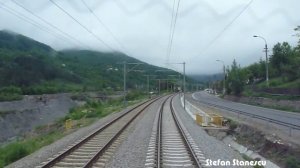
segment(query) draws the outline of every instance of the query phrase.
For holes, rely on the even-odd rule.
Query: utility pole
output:
[[[119,64],[123,64],[123,90],[124,88],[123,92],[124,92],[123,94],[124,98],[123,102],[125,106],[127,102],[126,101],[126,97],[127,93],[126,84],[127,73],[130,73],[128,72],[135,70],[133,69],[139,65],[144,64],[142,63],[128,63],[125,61],[121,62],[123,63],[117,63]],[[127,70],[127,65],[130,65],[128,64],[134,65],[136,65],[131,68],[132,69]]]
[[[148,96],[150,99],[151,95],[150,97],[150,92],[149,79],[149,75],[143,75],[147,77],[147,88]]]
[[[147,75],[147,89],[149,97],[150,99],[150,92],[149,79],[149,75]]]
[[[153,77],[157,75],[143,75],[147,77],[147,89],[149,97],[150,98],[151,98],[150,91],[150,77],[153,76]]]
[[[158,79],[159,86],[158,89],[159,92],[158,93],[160,96],[160,79]]]
[[[269,74],[268,70],[269,72],[268,67],[268,51],[267,42],[265,38],[261,36],[254,35],[253,37],[262,38],[260,39],[264,40],[265,44],[265,49],[264,47],[265,52],[266,62],[265,61],[266,71],[266,84],[268,88],[269,86]]]
[[[167,85],[166,83],[167,87],[167,92],[169,92],[168,79],[167,80]]]
[[[266,79],[267,87],[269,87],[269,73],[268,70],[269,72],[268,67],[268,51],[267,42],[265,42],[265,49],[266,63]]]
[[[186,108],[185,103],[185,93],[186,89],[185,82],[185,64],[187,63],[183,62],[183,86],[184,84],[183,89],[183,96],[184,106],[184,110],[186,109],[185,106]]]
[[[124,84],[123,82],[124,94],[124,101],[123,99],[124,103],[123,101],[124,105],[126,105],[126,75],[127,71],[126,73],[127,69],[126,66],[127,64],[125,60],[123,63],[123,75],[124,79],[123,80]]]

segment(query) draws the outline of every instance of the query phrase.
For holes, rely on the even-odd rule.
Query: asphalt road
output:
[[[255,106],[239,103],[234,102],[222,99],[214,95],[209,94],[204,91],[200,91],[202,92],[197,92],[193,94],[192,93],[192,98],[197,101],[203,102],[204,103],[208,103],[229,108],[236,110],[242,111],[248,113],[265,117],[283,122],[300,126],[300,113],[296,113],[278,110],[266,108]]]

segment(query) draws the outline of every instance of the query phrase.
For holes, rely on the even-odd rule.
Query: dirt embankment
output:
[[[71,99],[71,94],[54,94],[50,95],[26,96],[21,100],[17,101],[5,102],[0,102],[0,144],[10,141],[23,136],[27,134],[39,126],[49,124],[60,118],[65,116],[69,111],[69,109],[77,105],[77,103]]]
[[[289,143],[281,141],[276,135],[270,136],[265,135],[264,133],[260,131],[255,128],[248,125],[239,123],[230,120],[229,126],[230,124],[229,130],[225,131],[223,130],[207,130],[208,134],[217,138],[221,140],[227,136],[232,136],[235,141],[253,151],[258,153],[262,156],[272,161],[281,167],[285,168],[300,168],[300,160],[299,162],[300,154],[300,147],[296,145],[293,145]]]
[[[223,98],[232,101],[248,104],[264,106],[269,107],[279,108],[284,109],[289,109],[295,111],[300,111],[300,100],[276,100],[268,98],[260,97],[242,97],[244,96],[239,97],[230,95],[227,95]]]

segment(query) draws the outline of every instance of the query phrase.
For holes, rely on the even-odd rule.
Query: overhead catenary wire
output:
[[[166,58],[166,64],[168,64],[169,60],[169,52],[170,44],[172,33],[173,27],[174,13],[175,4],[175,0],[173,0],[172,11],[171,24],[170,25],[169,36],[167,49]]]
[[[227,24],[225,26],[210,42],[202,51],[199,55],[202,55],[204,53],[217,41],[230,26],[245,12],[250,6],[254,0],[250,0],[247,4],[233,19]],[[192,60],[194,58],[193,56]]]
[[[55,37],[61,39],[59,40],[63,40],[65,39],[61,37],[56,34],[44,26],[43,26],[30,18],[23,15],[21,13],[6,5],[2,2],[0,0],[0,8],[4,9],[7,12],[28,23],[47,33],[50,34]]]
[[[177,6],[175,15],[173,23],[173,27],[171,35],[171,38],[169,42],[170,42],[169,48],[168,48],[169,50],[167,54],[168,54],[167,57],[167,61],[168,61],[172,53],[172,48],[174,36],[176,25],[176,24],[178,13],[180,2],[180,0],[177,1]]]
[[[103,27],[111,36],[117,43],[120,47],[125,53],[129,53],[128,52],[126,48],[116,36],[112,32],[109,28],[100,18],[100,17],[95,14],[95,13],[84,0],[81,0],[84,5],[93,16],[95,17],[99,24],[101,24]]]
[[[80,22],[74,17],[69,13],[62,7],[52,0],[49,0],[49,1],[62,11],[64,13],[67,15],[78,24],[91,35],[100,42],[100,43],[105,45],[105,46],[113,51],[115,50],[103,40],[95,34],[84,25]]]
[[[178,13],[180,2],[180,0],[178,0],[177,7],[174,20],[174,24],[171,38],[169,50],[169,56],[167,57],[170,57],[172,52],[172,47],[174,36],[176,25]]]
[[[36,14],[27,8],[26,7],[15,0],[11,0],[13,3],[27,11],[29,13],[37,18],[51,27],[59,32],[64,35],[64,37],[68,39],[70,41],[72,41],[72,43],[78,46],[79,43],[79,46],[83,46],[89,48],[91,47],[89,47],[73,37],[56,26],[51,23],[45,19]],[[77,43],[74,43],[75,42]]]

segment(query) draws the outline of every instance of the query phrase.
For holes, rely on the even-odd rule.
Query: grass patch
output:
[[[285,163],[286,168],[300,168],[300,163],[299,158],[297,161],[296,157],[292,156],[290,156],[286,158]]]
[[[285,83],[287,83],[287,82],[284,78],[280,77],[275,77],[277,78],[273,78],[269,79],[269,87],[277,87]],[[257,87],[262,88],[266,88],[267,86],[266,81],[263,81],[259,83],[258,82]]]
[[[299,88],[300,86],[300,79],[292,80],[294,81],[289,81],[283,77],[276,77],[278,78],[273,78],[269,80],[269,87],[284,88],[286,89],[291,88]],[[265,81],[258,83],[256,86],[259,88],[265,88],[267,87],[266,82],[267,81]]]
[[[276,87],[283,88],[299,88],[300,86],[300,79],[298,79],[290,82],[286,82]]]
[[[26,139],[11,143],[5,146],[0,148],[0,167],[3,167],[13,162],[34,152],[42,147],[50,144],[64,135],[61,131],[56,131],[50,133],[46,135],[42,135],[35,137]]]
[[[13,86],[7,86],[9,87],[4,87],[0,88],[0,101],[6,101],[21,100],[23,96],[22,97],[22,92],[20,88]]]
[[[81,127],[89,125],[101,118],[110,114],[117,111],[121,111],[124,107],[122,99],[113,99],[105,101],[96,101],[88,100],[86,104],[80,107],[72,108],[68,114],[63,118],[59,119],[56,123],[50,126],[50,128],[46,125],[42,126],[38,126],[35,130],[36,135],[33,137],[28,137],[9,144],[0,148],[0,167],[3,167],[24,157],[36,151],[42,147],[50,144],[66,135],[70,133],[70,131],[64,131],[64,124],[67,119],[72,119],[74,122],[73,131]],[[142,101],[147,96],[135,93],[132,95],[130,95],[129,100],[126,106],[130,106],[137,103]]]

